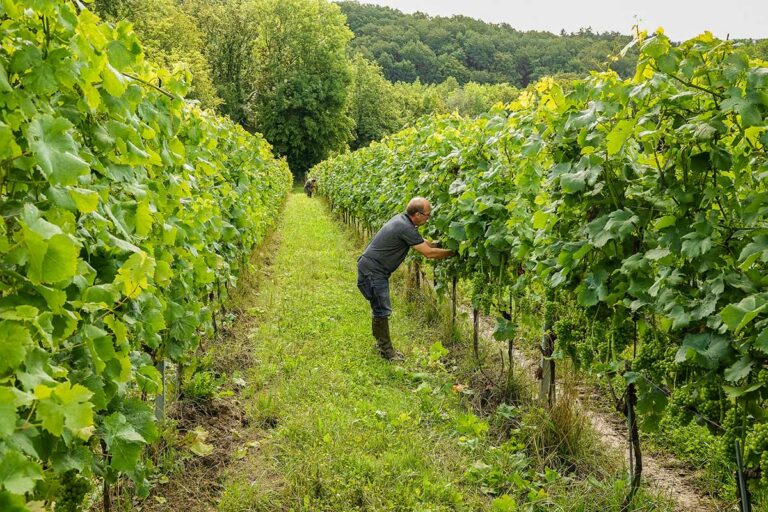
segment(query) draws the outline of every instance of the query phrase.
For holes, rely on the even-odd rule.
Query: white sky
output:
[[[652,31],[661,25],[670,38],[677,41],[691,38],[709,29],[716,37],[725,38],[729,33],[731,38],[768,38],[768,0],[633,0],[516,0],[502,1],[480,0],[465,1],[451,0],[360,0],[361,3],[370,3],[392,7],[407,13],[419,11],[435,16],[450,16],[458,14],[497,23],[505,22],[518,30],[544,30],[558,34],[562,28],[571,33],[587,27],[597,32],[614,31],[629,34],[633,25],[639,23],[640,27]]]

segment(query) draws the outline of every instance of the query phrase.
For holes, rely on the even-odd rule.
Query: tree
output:
[[[374,62],[369,61],[360,54],[355,54],[352,61],[352,68],[353,84],[352,88],[349,115],[355,121],[354,139],[350,145],[352,149],[357,149],[368,145],[371,141],[378,140],[400,128],[403,123],[393,91],[393,85],[384,78],[380,66]]]
[[[252,131],[254,127],[250,124],[246,114],[245,105],[251,87],[253,43],[258,33],[254,14],[255,8],[252,3],[244,0],[231,0],[224,2],[213,0],[184,0],[181,8],[195,19],[204,39],[204,50],[210,66],[211,76],[222,102],[219,108],[220,112]]]
[[[625,57],[616,60],[608,59],[608,55],[615,55],[631,40],[630,36],[614,32],[596,33],[587,27],[572,35],[562,31],[559,36],[548,32],[535,31],[521,32],[506,24],[491,24],[462,16],[444,17],[419,14],[408,15],[394,9],[349,1],[340,1],[339,6],[348,17],[349,26],[355,34],[351,47],[376,60],[382,67],[384,76],[392,81],[412,81],[418,78],[424,83],[438,83],[453,75],[462,85],[468,82],[487,83],[508,83],[523,87],[543,76],[561,73],[576,73],[582,76],[595,69],[613,69],[625,77],[633,74],[637,56],[637,49],[630,50]]]
[[[286,156],[293,173],[298,176],[333,152],[344,149],[352,137],[353,122],[348,113],[348,101],[351,72],[345,48],[353,35],[346,25],[344,17],[337,6],[324,0],[254,0],[253,5],[259,34],[253,43],[251,89],[247,104],[247,109],[255,128],[262,133],[280,154]]]
[[[203,37],[194,19],[182,10],[174,0],[97,0],[94,5],[97,11],[110,22],[125,19],[131,21],[144,49],[147,58],[161,67],[169,69],[179,66],[186,67],[192,76],[188,97],[200,101],[203,108],[214,108],[220,104],[221,100],[213,83],[208,62],[203,52],[204,44]]]

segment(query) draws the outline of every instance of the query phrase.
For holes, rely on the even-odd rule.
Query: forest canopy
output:
[[[405,14],[395,9],[348,1],[335,3],[322,0],[292,0],[288,2],[258,0],[94,0],[95,10],[110,21],[130,20],[150,60],[168,68],[184,67],[193,75],[189,95],[204,107],[228,116],[249,131],[263,133],[279,154],[287,157],[294,175],[302,175],[308,168],[332,154],[362,147],[412,124],[424,115],[455,112],[470,117],[489,111],[495,104],[512,102],[522,90],[546,75],[563,82],[596,71],[611,69],[623,77],[632,75],[637,59],[637,48],[630,47],[623,57],[617,57],[633,38],[617,32],[596,33],[587,27],[573,34],[515,30],[510,24],[492,24],[464,16],[436,17],[421,13]],[[752,56],[768,57],[768,45],[765,40],[743,42]]]
[[[613,69],[624,77],[633,72],[637,54],[632,52],[624,58],[614,61],[608,57],[618,54],[632,37],[616,32],[596,33],[587,28],[575,33],[552,34],[548,32],[520,31],[507,24],[492,24],[464,16],[434,17],[421,13],[409,15],[394,9],[348,1],[338,3],[356,37],[351,44],[353,48],[379,63],[386,78],[390,80],[411,82],[417,79],[427,83],[439,83],[452,76],[461,84],[471,81],[482,83],[498,83],[507,82],[523,87],[545,75],[572,74],[583,75],[592,70]]]

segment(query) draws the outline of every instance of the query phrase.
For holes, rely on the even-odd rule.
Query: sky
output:
[[[519,30],[544,30],[558,34],[562,28],[569,32],[575,32],[582,28],[591,27],[595,32],[614,31],[629,34],[634,24],[651,32],[661,25],[670,38],[677,41],[688,39],[708,30],[719,38],[768,38],[768,0],[637,0],[633,1],[611,0],[519,0],[500,1],[482,0],[461,1],[453,0],[358,0],[362,3],[370,3],[392,7],[407,13],[419,11],[435,16],[450,16],[459,14],[495,23],[505,22]]]

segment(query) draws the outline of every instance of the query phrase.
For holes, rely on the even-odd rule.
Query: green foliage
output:
[[[193,17],[203,38],[204,50],[211,72],[211,78],[223,103],[218,106],[218,111],[249,130],[255,130],[246,111],[246,104],[251,91],[254,43],[258,34],[257,28],[256,5],[251,2],[244,0],[222,2],[210,0],[184,0],[180,5],[184,12]]]
[[[606,335],[594,339],[593,347],[580,347],[576,337],[563,346],[572,356],[597,360],[599,371],[622,375],[639,388],[638,412],[653,424],[668,403],[666,392],[679,388],[710,414],[728,417],[738,405],[738,421],[733,417],[730,436],[744,437],[753,424],[764,423],[768,391],[758,377],[768,364],[768,305],[765,189],[768,100],[768,65],[751,59],[734,43],[715,40],[708,32],[676,47],[662,34],[638,33],[639,60],[633,78],[623,80],[614,72],[597,73],[564,87],[550,78],[525,91],[505,109],[498,108],[481,117],[434,116],[365,149],[320,164],[312,171],[334,208],[375,229],[417,194],[431,199],[434,210],[425,234],[458,252],[459,257],[435,263],[435,276],[445,283],[455,276],[473,282],[474,304],[509,312],[508,295],[524,289],[552,289],[585,310],[588,330],[603,324]],[[648,349],[640,366],[625,371],[645,338]],[[673,346],[675,359],[654,335]],[[664,371],[649,360],[655,351]],[[561,323],[558,328],[563,335],[573,327]]]
[[[155,64],[166,69],[180,67],[188,70],[192,76],[187,97],[199,100],[203,108],[215,108],[221,103],[212,79],[209,61],[204,52],[203,34],[199,29],[194,18],[187,14],[175,0],[125,0],[113,1],[95,0],[95,11],[111,21],[116,22],[125,19],[129,20],[141,42],[148,59]]]
[[[265,140],[182,99],[188,74],[172,74],[148,65],[141,46],[127,22],[108,25],[78,3],[7,0],[1,9],[6,38],[0,52],[0,134],[4,139],[0,169],[0,408],[0,501],[3,509],[26,510],[24,502],[58,500],[57,509],[76,505],[83,482],[68,476],[72,470],[89,480],[95,474],[111,483],[124,474],[146,491],[145,468],[139,458],[146,445],[158,437],[149,402],[162,385],[154,365],[163,360],[182,362],[191,358],[201,336],[212,331],[211,312],[221,306],[221,283],[234,283],[245,256],[262,239],[291,183],[285,162],[274,159]],[[61,497],[49,494],[57,479],[65,482]]]
[[[182,388],[182,393],[184,397],[193,401],[203,400],[203,401],[212,399],[219,391],[223,381],[224,380],[208,370],[202,371],[196,371],[184,384]]]
[[[281,153],[292,151],[291,163],[310,157],[313,163],[330,152],[343,150],[347,141],[354,150],[401,129],[424,115],[456,111],[464,115],[479,115],[498,102],[507,103],[517,96],[516,88],[505,84],[491,85],[471,82],[462,87],[453,77],[438,85],[424,85],[420,82],[393,84],[384,78],[380,65],[356,52],[349,65],[339,48],[346,47],[350,36],[333,6],[296,2],[305,6],[294,13],[293,7],[250,0],[223,2],[208,0],[162,1],[155,3],[144,0],[97,1],[95,9],[111,20],[130,19],[143,43],[149,59],[166,67],[183,66],[192,74],[190,96],[200,100],[203,107],[213,107],[247,129],[265,132]],[[328,47],[312,45],[326,26],[335,26],[340,37],[329,41]],[[301,64],[285,67],[280,59]],[[326,14],[316,16],[309,14],[314,8]],[[277,27],[287,32],[276,33]]]
[[[372,141],[381,139],[385,136],[402,128],[405,124],[402,119],[401,106],[397,104],[393,85],[384,78],[378,65],[366,59],[360,54],[356,54],[352,60],[352,82],[349,106],[349,116],[354,122],[353,139],[349,146],[354,149],[366,146]]]
[[[469,82],[486,83],[510,83],[523,88],[544,76],[573,72],[581,77],[596,69],[617,71],[623,76],[629,76],[636,61],[636,49],[630,50],[626,57],[613,60],[608,56],[617,54],[632,38],[618,33],[594,33],[587,29],[571,34],[562,33],[557,35],[545,32],[521,32],[506,24],[491,24],[462,16],[446,17],[431,17],[420,13],[408,15],[394,9],[349,1],[339,3],[355,36],[351,44],[352,48],[378,63],[382,67],[385,77],[392,82],[412,82],[418,79],[422,82],[431,84],[440,83],[452,77],[462,84]]]
[[[277,153],[285,156],[294,175],[303,175],[308,168],[324,159],[332,152],[344,149],[352,136],[353,121],[348,117],[348,91],[351,81],[351,73],[346,51],[347,44],[352,36],[337,5],[322,1],[297,0],[253,0],[254,14],[258,28],[258,34],[254,42],[251,87],[247,108],[252,118],[252,123],[274,147]]]
[[[412,83],[398,82],[394,84],[392,92],[394,101],[398,107],[402,127],[415,123],[421,117],[432,114],[438,114],[457,113],[464,116],[478,116],[489,111],[497,104],[506,104],[517,98],[519,91],[514,87],[506,83],[494,84],[482,84],[470,82],[462,86],[453,78],[449,78],[442,83],[436,85],[424,84],[418,79]]]

